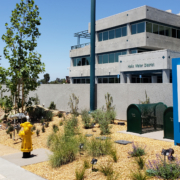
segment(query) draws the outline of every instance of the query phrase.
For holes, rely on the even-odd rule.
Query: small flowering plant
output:
[[[159,178],[160,179],[179,179],[180,177],[180,159],[179,161],[177,157],[176,156],[175,161],[170,162],[170,161],[168,162],[164,161],[161,157],[161,156],[157,154],[156,157],[158,159],[154,160],[151,160],[153,161],[148,160],[148,164],[146,164],[146,166],[148,170],[147,169],[147,174],[150,176],[155,176]]]
[[[133,141],[132,146],[133,150],[128,152],[128,154],[132,156],[132,157],[136,157],[145,155],[146,154],[145,150],[146,146],[142,147],[143,146],[138,145],[138,143],[135,144]]]

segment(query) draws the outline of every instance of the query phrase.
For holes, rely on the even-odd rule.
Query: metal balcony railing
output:
[[[71,46],[71,50],[80,48],[90,45],[90,41],[89,43],[80,44],[80,45]]]

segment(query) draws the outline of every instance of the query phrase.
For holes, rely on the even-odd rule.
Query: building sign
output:
[[[172,92],[173,96],[173,116],[174,120],[173,118],[174,126],[174,144],[176,145],[180,145],[180,58],[176,58],[178,59],[172,59],[172,71],[173,93]]]
[[[153,63],[147,63],[149,64],[143,63],[145,64],[138,64],[132,65],[134,64],[128,65],[128,68],[137,68],[150,67],[154,67],[156,65]]]

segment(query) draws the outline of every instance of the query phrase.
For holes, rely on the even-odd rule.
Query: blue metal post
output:
[[[80,36],[78,36],[77,39],[77,45],[80,45]]]
[[[95,27],[96,11],[96,0],[91,0],[91,54],[90,71],[90,111],[96,110],[95,109]]]

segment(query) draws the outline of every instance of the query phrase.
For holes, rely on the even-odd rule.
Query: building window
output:
[[[109,84],[116,83],[120,83],[120,78],[118,78],[114,76],[110,76],[108,77],[98,77],[98,84],[105,83],[111,83]]]
[[[102,41],[102,33],[99,33],[99,35],[98,40],[101,41]]]
[[[112,54],[109,54],[109,63],[114,63],[114,53],[110,53]]]
[[[132,26],[131,24],[131,33],[132,35],[137,33],[136,28],[137,30],[136,25],[137,24],[133,24]]]
[[[102,55],[99,55],[98,58],[98,64],[102,64],[103,63],[102,59],[103,59]]]
[[[103,41],[108,40],[108,31],[104,32],[103,33]]]
[[[146,22],[146,32],[148,32],[152,33],[152,23],[148,22]]]
[[[164,26],[159,26],[159,33],[160,35],[164,35]]]
[[[131,32],[132,36],[134,34],[145,32],[145,22],[139,22],[141,23],[136,23],[131,25]]]
[[[103,63],[108,63],[108,54],[104,54],[103,57]]]
[[[123,54],[121,53],[123,52],[119,52],[115,53],[115,62],[118,62],[118,56]]]
[[[137,49],[132,49],[134,50],[130,50],[130,54],[134,54],[137,53]]]
[[[87,57],[75,58],[73,60],[73,66],[81,66],[90,65],[90,56],[85,56]]]
[[[73,84],[89,84],[90,83],[90,79],[88,78],[73,78]]]
[[[171,37],[171,33],[172,29],[168,27],[165,26],[164,28],[165,32],[165,35]]]
[[[180,40],[180,30],[177,30],[177,38],[179,38]]]
[[[103,41],[111,39],[118,38],[123,36],[127,36],[127,26],[123,26],[123,27],[116,28],[106,31],[108,30],[101,32],[99,32],[98,35],[98,39],[99,41]]]
[[[159,34],[158,27],[158,25],[157,24],[153,24],[153,33],[155,34]]]

